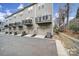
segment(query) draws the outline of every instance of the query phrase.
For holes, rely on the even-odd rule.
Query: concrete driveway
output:
[[[57,56],[58,55],[57,52],[56,44],[54,40],[46,39],[38,38],[24,37],[13,36],[13,35],[0,34],[0,56]]]

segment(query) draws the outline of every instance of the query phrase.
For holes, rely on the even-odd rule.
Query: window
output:
[[[27,23],[29,23],[29,20],[27,20]]]
[[[28,8],[29,11],[33,9],[33,6],[32,6]]]
[[[6,22],[8,21],[7,19]]]
[[[42,5],[42,8],[44,8],[44,5]]]
[[[13,26],[13,30],[16,30],[16,26]]]
[[[39,9],[40,11],[40,7],[39,5]]]
[[[30,11],[27,12],[30,13]]]
[[[38,22],[38,18],[35,18],[35,21]]]
[[[52,19],[52,15],[48,15],[50,16],[50,21]]]
[[[9,20],[11,20],[10,18]]]
[[[43,20],[47,20],[48,19],[48,15],[44,16],[43,15]]]
[[[21,23],[17,22],[17,26],[18,25]]]
[[[23,24],[26,22],[23,20],[22,23]]]
[[[33,6],[32,6],[28,8],[28,13],[32,13],[31,12],[33,8]]]
[[[18,22],[15,22],[15,25],[20,25],[22,23]]]
[[[37,18],[34,19],[37,20]]]
[[[32,20],[30,18],[29,22],[32,23]]]
[[[48,19],[48,15],[46,15],[46,21]]]
[[[38,8],[39,10],[44,8],[44,3],[43,5],[42,3],[38,5]]]
[[[25,23],[27,23],[27,20],[25,20]]]
[[[39,9],[39,10],[44,8],[44,5],[42,5],[38,7]]]
[[[38,18],[41,20],[41,17]]]
[[[18,26],[20,31],[21,30],[23,29],[23,26]]]
[[[45,20],[45,16],[43,16],[43,20]]]
[[[23,14],[20,14],[21,17]]]
[[[3,26],[6,27],[8,27],[8,25]]]
[[[11,30],[11,27],[9,27],[9,30]]]
[[[16,17],[17,16],[13,17],[16,18]]]
[[[39,22],[41,22],[41,17],[39,17]]]

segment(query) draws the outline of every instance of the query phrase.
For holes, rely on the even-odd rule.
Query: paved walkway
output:
[[[69,56],[69,54],[68,54],[66,49],[64,47],[60,40],[59,41],[56,35],[53,37],[53,41],[54,39],[56,43],[57,51],[59,56]]]
[[[60,33],[59,37],[60,39],[63,43],[63,44],[68,52],[70,54],[68,55],[75,56],[79,56],[79,40],[65,34],[64,33]]]
[[[68,56],[68,54],[66,50],[63,46],[61,42],[58,40],[56,40],[56,44],[58,53],[59,56]]]

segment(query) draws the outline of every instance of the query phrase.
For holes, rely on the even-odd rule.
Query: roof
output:
[[[37,4],[38,3],[33,3],[29,5],[18,11],[4,18],[6,19],[14,15],[15,14],[19,13],[20,12],[33,5]]]

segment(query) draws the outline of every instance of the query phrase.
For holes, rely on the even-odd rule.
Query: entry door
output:
[[[49,26],[42,26],[38,27],[38,31],[37,29],[38,34],[45,35],[48,33],[46,32],[52,32],[52,28],[49,24]]]

